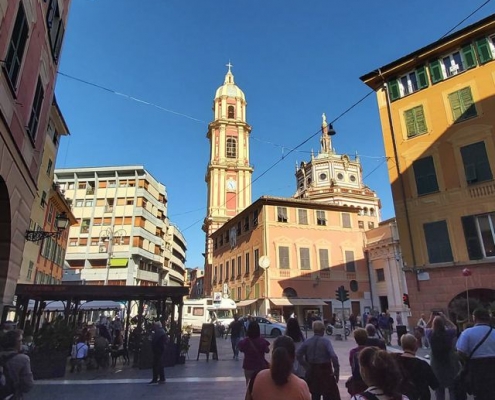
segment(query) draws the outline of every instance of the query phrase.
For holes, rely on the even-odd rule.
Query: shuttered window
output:
[[[16,18],[10,41],[6,59],[5,62],[5,66],[7,71],[7,75],[13,87],[17,88],[17,82],[25,48],[27,40],[29,28],[22,2],[19,2],[19,7]]]
[[[423,225],[429,262],[432,264],[436,263],[449,262],[453,261],[452,249],[451,248],[448,230],[446,221],[436,221],[438,222],[427,223]]]
[[[345,256],[346,272],[356,272],[354,256],[354,252],[352,251],[345,251]]]
[[[472,184],[485,181],[492,179],[492,173],[486,151],[485,143],[482,141],[465,146],[460,149],[465,171],[466,180],[468,184]]]
[[[473,46],[472,44],[467,44],[461,48],[461,51],[463,60],[463,64],[465,69],[469,69],[474,67],[477,65],[476,58]]]
[[[483,258],[483,254],[478,234],[477,226],[475,216],[466,216],[461,218],[463,227],[464,234],[468,255],[470,260],[477,260]]]
[[[417,106],[404,112],[404,116],[407,133],[407,137],[410,138],[427,132],[427,128],[426,121],[424,113],[423,106]]]
[[[43,102],[44,94],[43,86],[40,78],[38,78],[37,84],[33,101],[31,109],[30,117],[27,128],[27,131],[33,142],[35,141],[38,127],[39,123],[40,115]]]
[[[441,65],[440,64],[440,60],[434,60],[429,63],[429,67],[431,80],[433,84],[434,84],[443,80],[444,78],[442,71]]]
[[[428,87],[428,80],[425,65],[418,68],[403,75],[397,79],[394,79],[388,82],[388,88],[390,100],[392,101],[410,94],[422,89]]]
[[[430,193],[437,192],[439,188],[438,185],[434,163],[433,158],[429,156],[414,161],[413,166],[417,190],[418,195],[424,195]]]
[[[277,207],[277,218],[278,222],[286,222],[288,221],[287,214],[287,208],[285,207]]]
[[[289,269],[290,267],[289,254],[289,247],[284,246],[280,246],[279,249],[279,268],[282,269]]]
[[[483,38],[481,39],[480,39],[475,42],[479,61],[481,65],[482,64],[486,63],[492,60],[493,58],[492,52],[490,48],[489,43],[487,38]]]
[[[463,121],[470,118],[475,117],[477,114],[476,108],[473,99],[470,87],[466,87],[448,95],[449,100],[452,112],[454,123]]]
[[[308,224],[307,211],[306,209],[298,209],[298,220],[299,224],[307,225]]]
[[[342,226],[345,228],[351,228],[351,221],[350,214],[348,213],[342,213]]]
[[[307,270],[311,269],[310,262],[310,249],[308,248],[301,248],[299,249],[300,257],[300,268],[303,270]]]
[[[319,249],[319,255],[320,269],[327,269],[330,267],[329,264],[329,254],[328,249]]]

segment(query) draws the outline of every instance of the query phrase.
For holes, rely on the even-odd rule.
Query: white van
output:
[[[201,330],[202,324],[205,323],[221,323],[226,329],[233,320],[234,313],[237,307],[235,302],[231,299],[227,298],[222,298],[218,300],[214,301],[210,298],[206,299],[185,299],[183,307],[182,326],[192,326],[193,330]]]
[[[223,298],[218,301],[213,301],[213,304],[207,308],[210,318],[210,322],[222,324],[226,329],[234,319],[234,314],[237,307],[235,301],[229,298]]]

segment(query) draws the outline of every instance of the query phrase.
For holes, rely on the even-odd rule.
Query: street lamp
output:
[[[49,237],[55,237],[58,239],[63,231],[66,229],[69,223],[69,219],[66,213],[62,212],[56,216],[55,220],[55,224],[57,231],[53,232],[41,231],[35,231],[27,230],[25,236],[26,241],[37,242]]]
[[[467,319],[469,322],[470,316],[470,309],[469,300],[468,281],[468,276],[469,278],[472,274],[470,269],[468,268],[464,268],[462,271],[462,275],[466,278],[465,281],[466,286],[466,290],[467,310]]]
[[[120,236],[122,241],[122,237],[126,235],[126,231],[123,229],[119,229],[115,231],[111,228],[108,228],[101,231],[99,237],[100,238],[99,242],[103,244],[103,241],[108,241],[107,251],[108,257],[107,255],[106,275],[104,285],[108,285],[110,265],[113,254],[113,242],[115,237]]]

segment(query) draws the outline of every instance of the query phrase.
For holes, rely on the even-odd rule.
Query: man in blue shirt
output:
[[[457,341],[457,349],[462,358],[466,360],[478,344],[486,337],[484,341],[473,354],[468,362],[474,397],[477,400],[492,400],[495,393],[495,379],[493,379],[495,367],[495,331],[490,325],[490,316],[488,310],[481,308],[477,308],[473,313],[475,325],[471,328],[464,330]]]

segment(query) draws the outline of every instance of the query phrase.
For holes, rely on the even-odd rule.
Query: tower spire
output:
[[[330,136],[328,130],[328,124],[326,119],[326,115],[324,112],[322,115],[322,124],[321,126],[322,136],[320,140],[321,146],[321,153],[324,153],[328,154],[332,152],[331,141]]]
[[[225,65],[229,68],[225,77],[224,84],[235,84],[234,79],[234,77],[231,71],[231,69],[233,66],[229,60],[228,64]]]

